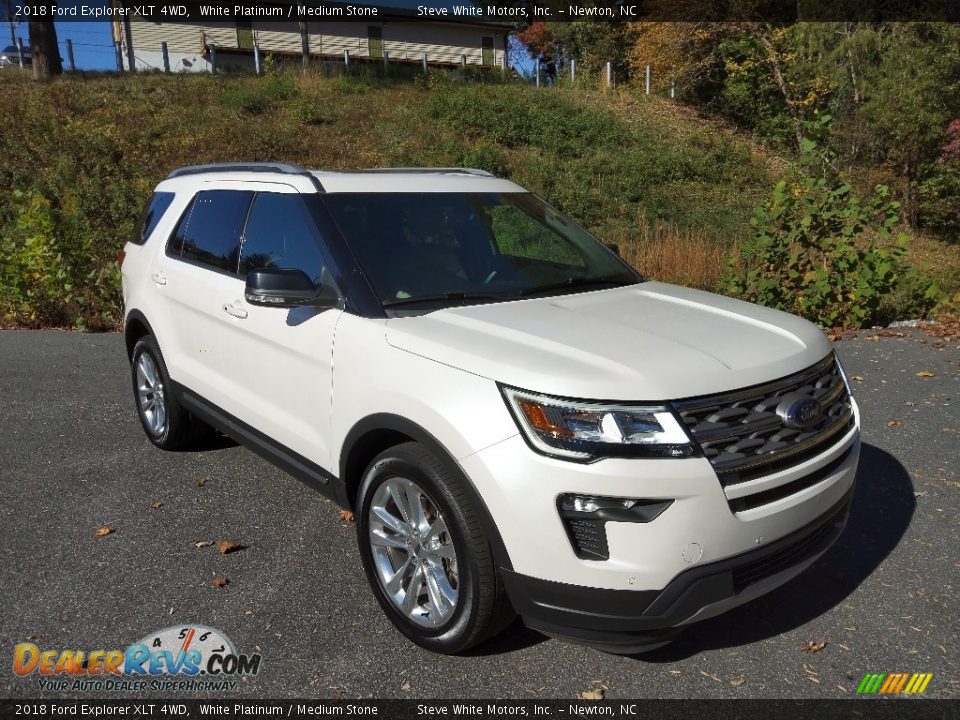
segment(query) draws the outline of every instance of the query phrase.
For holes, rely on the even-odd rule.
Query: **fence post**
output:
[[[163,64],[163,70],[165,74],[169,74],[171,70],[170,65],[168,46],[167,42],[163,41],[161,44],[161,48]]]
[[[536,87],[540,87],[540,63],[539,59],[535,61],[535,83]]]
[[[389,51],[384,51],[383,57],[384,69],[388,68],[389,64]]]
[[[344,49],[344,62],[345,68],[348,68],[350,63],[350,53],[349,49]]]
[[[73,48],[72,40],[68,38],[66,42],[68,65],[70,71],[75,71],[76,69]]]
[[[501,60],[501,78],[505,77],[506,73],[507,63],[507,58],[505,53]]]
[[[309,56],[310,52],[309,43],[309,38],[306,23],[300,21],[299,25],[301,38],[302,64],[302,70],[305,74],[309,65]]]
[[[461,70],[464,71],[466,70],[467,62],[467,58],[465,54],[461,54],[460,59]]]
[[[650,96],[651,90],[651,78],[652,80],[651,66],[646,64],[645,79],[645,94]]]
[[[254,43],[254,54],[255,74],[259,76],[262,72],[262,66],[260,49],[258,43]]]
[[[118,72],[124,72],[123,61],[122,47],[120,41],[115,41],[114,45],[115,47],[115,55],[117,66]]]
[[[217,58],[217,47],[215,43],[210,43],[208,46],[210,54],[211,73],[215,75],[218,71]]]
[[[18,56],[19,66],[21,70],[24,69],[24,61],[23,42],[21,37],[16,37],[16,44],[18,52]]]
[[[570,62],[570,77],[571,83],[575,83],[576,79],[576,60],[572,59]]]
[[[675,98],[675,79],[671,78],[670,94],[670,98],[673,99]]]
[[[426,74],[428,73],[428,55],[425,51],[422,56],[422,63],[423,73]]]
[[[609,60],[606,64],[606,84],[607,88],[611,88],[613,84],[612,64]]]

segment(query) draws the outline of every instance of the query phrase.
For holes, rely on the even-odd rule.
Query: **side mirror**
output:
[[[245,298],[250,304],[268,307],[287,308],[305,306],[327,308],[335,306],[339,300],[339,294],[332,288],[325,285],[316,286],[302,270],[281,268],[261,268],[248,272],[246,280]]]
[[[616,255],[621,258],[620,248],[617,243],[609,242],[604,242],[603,244]]]

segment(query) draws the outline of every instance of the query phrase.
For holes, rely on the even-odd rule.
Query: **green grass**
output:
[[[15,73],[0,74],[0,121],[5,129],[0,140],[0,276],[0,319],[19,324],[57,324],[96,328],[116,327],[120,305],[115,259],[153,187],[176,166],[223,161],[285,161],[316,168],[424,165],[481,167],[513,179],[537,192],[604,238],[624,243],[641,236],[650,223],[725,244],[746,237],[752,212],[784,171],[784,164],[741,135],[663,100],[577,89],[549,90],[511,84],[462,82],[440,72],[412,82],[366,76],[328,78],[287,74],[257,78],[239,76],[79,75],[37,85]],[[30,234],[36,246],[31,273],[51,263],[50,277],[35,278],[49,295],[63,281],[73,286],[68,299],[29,297],[33,287],[21,277],[29,263],[14,256]],[[24,217],[25,200],[13,197],[17,189],[36,202]]]

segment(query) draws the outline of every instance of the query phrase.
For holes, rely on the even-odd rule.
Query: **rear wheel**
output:
[[[408,443],[386,450],[371,463],[361,484],[358,506],[358,540],[365,571],[377,600],[396,627],[415,643],[433,651],[451,654],[466,650],[500,631],[513,617],[485,535],[463,486],[464,480],[418,443]]]
[[[133,388],[138,414],[147,437],[161,449],[173,450],[200,437],[210,430],[209,426],[194,417],[182,407],[171,391],[171,384],[158,346],[152,335],[146,335],[139,339],[133,350],[131,367]]]

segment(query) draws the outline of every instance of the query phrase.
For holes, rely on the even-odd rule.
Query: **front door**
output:
[[[324,242],[301,195],[292,187],[277,185],[272,191],[255,193],[243,236],[237,274],[230,281],[221,302],[238,310],[226,323],[222,341],[224,374],[232,390],[225,410],[267,436],[330,471],[330,420],[334,334],[341,311],[337,309],[294,308],[290,309],[254,306],[244,299],[246,273],[257,268],[298,268],[317,283],[327,279],[328,258]]]

